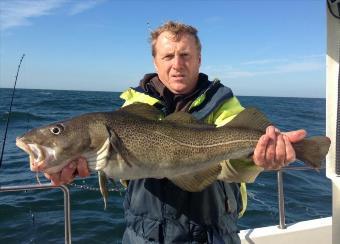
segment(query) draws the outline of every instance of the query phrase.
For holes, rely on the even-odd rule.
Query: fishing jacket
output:
[[[148,179],[131,180],[128,184],[124,202],[125,217],[127,226],[122,241],[124,243],[239,243],[237,220],[245,210],[247,202],[245,184],[233,183],[226,183],[222,181],[216,181],[200,192],[188,192],[181,189],[167,179],[160,179],[146,178]],[[195,118],[217,126],[222,126],[228,122],[244,109],[240,104],[237,98],[233,96],[231,89],[222,85],[218,80],[209,81],[207,75],[200,73],[198,83],[194,92],[187,96],[183,95],[173,95],[158,79],[157,74],[146,74],[137,88],[131,88],[121,94],[121,98],[125,100],[124,106],[137,102],[143,102],[154,106],[163,112],[164,116],[177,111],[185,111],[191,113]],[[229,166],[231,162],[226,162]]]

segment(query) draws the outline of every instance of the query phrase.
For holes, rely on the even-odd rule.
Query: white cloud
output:
[[[273,71],[275,73],[285,73],[300,72],[304,72],[316,70],[320,70],[320,69],[324,68],[324,64],[321,63],[316,61],[303,61],[301,62],[293,62],[280,65],[276,67],[275,68]]]
[[[208,66],[202,67],[202,71],[207,73],[212,76],[217,77],[221,79],[231,79],[262,76],[275,74],[276,75],[301,72],[308,72],[321,70],[325,68],[325,63],[316,59],[315,60],[316,55],[308,59],[304,59],[291,61],[282,59],[265,59],[261,60],[244,62],[237,66],[225,66],[227,65],[219,66]],[[243,67],[243,64],[254,64],[254,66],[247,68]],[[260,66],[256,66],[257,63]]]
[[[30,25],[31,23],[31,19],[35,17],[39,17],[54,14],[57,9],[68,5],[69,13],[71,15],[75,15],[92,8],[104,0],[73,1],[65,0],[0,0],[0,30],[3,31],[12,28],[12,27]]]
[[[5,0],[0,2],[0,30],[5,30],[17,26],[30,25],[31,23],[29,19],[33,17],[37,17],[51,14],[53,9],[60,7],[64,2],[63,0],[36,0],[32,1],[18,0]]]
[[[279,58],[263,59],[246,61],[241,63],[241,65],[265,65],[281,63],[286,63],[291,62],[290,59],[298,60],[300,62],[304,62],[302,61],[308,62],[312,60],[316,60],[316,59],[320,60],[323,58],[325,58],[325,54],[312,54],[310,55],[294,57],[289,58],[291,59],[285,58]]]
[[[286,62],[289,60],[285,59],[263,59],[259,60],[252,60],[241,63],[243,65],[257,65],[266,64],[282,62]]]
[[[301,57],[301,58],[306,59],[317,59],[321,58],[326,59],[326,53],[322,54],[313,54]]]
[[[223,21],[223,17],[219,16],[211,16],[207,18],[206,17],[205,22],[211,24],[215,24],[220,22]]]
[[[71,15],[75,15],[83,12],[94,7],[98,4],[104,1],[102,0],[89,0],[87,1],[83,0],[85,1],[80,1],[74,4],[71,9],[69,13]]]

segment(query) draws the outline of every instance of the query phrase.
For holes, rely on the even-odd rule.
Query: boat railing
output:
[[[64,193],[64,222],[65,236],[64,236],[66,244],[71,244],[71,218],[70,197],[70,192],[67,186],[63,185],[58,186],[54,186],[48,183],[48,184],[26,185],[1,186],[0,187],[0,192],[13,192],[17,191],[38,190],[59,189]]]
[[[71,235],[71,221],[70,196],[70,192],[67,186],[63,185],[59,186],[54,186],[50,184],[38,184],[36,185],[28,185],[6,186],[0,186],[0,192],[26,191],[29,190],[38,190],[59,189],[63,191],[64,195],[64,215],[65,237],[65,244],[72,244]],[[285,206],[283,186],[283,171],[292,170],[310,170],[310,167],[304,167],[286,167],[281,169],[277,171],[278,193],[278,197],[279,219],[279,223],[278,228],[282,229],[286,229],[285,218]],[[274,170],[266,170],[263,172],[271,172]]]
[[[285,229],[286,228],[285,219],[285,206],[283,186],[283,172],[282,170],[278,170],[277,173],[278,191],[278,199],[279,217],[279,226],[277,226],[281,229]]]
[[[279,219],[279,223],[278,228],[282,229],[286,229],[285,218],[285,202],[284,198],[283,181],[283,173],[284,171],[295,170],[312,170],[312,168],[311,167],[303,166],[287,166],[289,167],[285,167],[279,170],[274,170],[276,171],[277,171],[277,179],[278,195],[278,199]],[[266,170],[263,172],[268,172],[273,171],[273,170]]]

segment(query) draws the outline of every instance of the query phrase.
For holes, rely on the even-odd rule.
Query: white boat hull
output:
[[[332,243],[332,217],[326,217],[328,218],[323,218],[299,222],[294,224],[288,225],[286,229],[279,229],[278,226],[271,226],[259,228],[254,229],[242,230],[240,234],[241,242],[243,244],[306,244],[328,244]]]

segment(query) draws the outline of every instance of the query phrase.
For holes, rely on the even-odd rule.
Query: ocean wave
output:
[[[46,95],[52,95],[52,92],[42,91],[37,94]]]
[[[0,173],[0,185],[11,185],[36,184],[35,174],[30,172],[28,155],[15,146],[15,138],[28,130],[26,126],[32,128],[51,122],[89,112],[114,110],[122,104],[118,93],[61,91],[48,91],[49,95],[37,90],[19,90],[15,97],[11,122],[15,125],[9,128],[4,157]],[[10,243],[15,242],[63,242],[63,230],[62,193],[58,190],[34,191],[0,194],[0,208],[2,212],[0,227],[1,241]],[[70,187],[72,202],[72,223],[74,242],[105,242],[107,236],[113,237],[111,242],[119,242],[125,227],[123,218],[122,197],[118,192],[110,192],[109,210],[105,212],[100,194],[97,190],[91,190],[97,188],[97,177],[93,174],[85,180],[79,179]],[[284,178],[285,195],[287,212],[285,217],[288,223],[331,215],[331,181],[325,177],[325,173],[323,169],[321,174],[313,171],[284,171]],[[323,134],[325,126],[324,100],[313,99],[250,97],[240,97],[243,105],[254,106],[258,107],[283,131],[301,128],[305,128],[309,134]],[[276,172],[266,172],[259,175],[254,184],[247,184],[248,192],[248,207],[244,216],[239,223],[243,228],[252,228],[277,224],[278,215],[277,202],[277,177]],[[8,115],[7,110],[9,101],[9,95],[7,100],[3,99],[3,108],[0,104],[0,139],[2,139],[3,125]],[[97,228],[92,232],[85,234],[83,230],[90,228],[95,225],[108,227]],[[42,174],[39,179],[43,182],[48,182]],[[22,227],[24,223],[28,223],[27,227]],[[51,219],[58,220],[58,224],[54,220],[51,224]],[[1,93],[0,98],[6,98]],[[34,223],[32,219],[32,212],[34,216]],[[93,188],[87,191],[87,187]]]
[[[55,109],[59,111],[60,110],[64,109],[73,110],[85,110],[93,108],[99,109],[108,109],[120,107],[123,103],[121,100],[109,99],[86,99],[78,98],[80,99],[74,98],[76,99],[60,100],[55,100],[57,99],[49,100],[43,100],[35,103],[33,106],[40,109],[45,109],[47,108],[51,110]]]
[[[32,113],[28,112],[16,111],[12,111],[10,115],[10,121],[13,122],[30,121],[34,121],[49,120],[49,118],[44,116],[36,115]],[[7,121],[7,120],[9,113],[7,112],[0,114],[0,122],[4,122]]]

